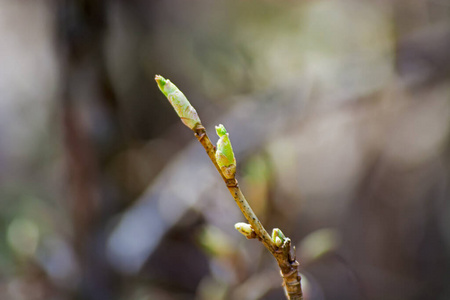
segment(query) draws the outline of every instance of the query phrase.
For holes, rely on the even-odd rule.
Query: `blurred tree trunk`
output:
[[[107,169],[108,161],[125,146],[125,141],[121,133],[120,121],[117,112],[118,105],[108,77],[103,46],[106,29],[106,14],[110,1],[68,0],[57,2],[58,10],[57,27],[59,31],[58,44],[61,55],[62,98],[60,105],[63,126],[65,147],[67,158],[67,171],[70,178],[68,190],[70,209],[72,211],[73,237],[74,248],[78,256],[81,272],[81,284],[78,290],[78,299],[116,299],[114,289],[116,280],[106,261],[105,248],[106,233],[105,228],[110,217],[116,212],[119,201],[123,194],[114,183]]]

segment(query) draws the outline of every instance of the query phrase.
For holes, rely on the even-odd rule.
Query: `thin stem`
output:
[[[291,247],[291,243],[288,238],[282,247],[277,247],[273,242],[270,236],[261,223],[245,198],[235,178],[231,179],[226,179],[216,161],[215,154],[215,148],[208,136],[205,129],[202,125],[197,125],[193,130],[198,140],[203,146],[211,161],[212,161],[228,188],[235,201],[245,217],[255,232],[257,237],[276,259],[279,266],[281,275],[283,279],[283,285],[286,297],[289,300],[302,300],[303,296],[301,286],[301,278],[298,270],[299,264],[296,260],[295,255],[295,248]]]
[[[216,161],[215,156],[215,146],[212,144],[210,139],[206,132],[205,128],[201,125],[197,125],[193,130],[197,139],[201,143],[209,157],[215,166],[217,170],[222,177],[222,178],[226,183],[226,179],[222,173],[220,168]]]
[[[258,237],[267,249],[271,252],[276,251],[276,246],[274,245],[270,236],[261,223],[253,211],[243,194],[240,188],[236,179],[226,181],[226,183],[228,188],[235,201],[242,212],[244,216],[252,227]]]
[[[223,125],[216,127],[217,133],[221,136],[222,143],[218,144],[219,155],[225,153],[226,163],[232,161],[231,165],[224,164],[221,155],[219,161],[216,160],[216,148],[211,142],[198,116],[196,111],[181,91],[172,83],[159,75],[155,75],[155,79],[160,89],[167,98],[185,125],[193,131],[198,140],[203,146],[208,155],[227,186],[232,196],[252,228],[254,235],[245,235],[248,237],[256,236],[272,254],[276,259],[280,269],[286,297],[289,300],[302,300],[301,279],[298,269],[299,265],[295,257],[295,250],[291,245],[290,239],[283,236],[283,244],[279,238],[276,244],[271,238],[251,208],[240,189],[237,181],[235,177],[235,160],[229,140],[227,141],[222,140],[225,137],[226,131]],[[224,171],[222,169],[219,164],[223,165]]]
[[[236,179],[226,179],[216,161],[215,156],[215,147],[206,133],[204,126],[197,126],[194,130],[196,136],[205,149],[205,150],[218,171],[221,175],[231,194],[235,200],[241,211],[243,212],[244,216],[252,227],[258,237],[261,237],[261,240],[267,249],[272,252],[276,250],[276,246],[274,245],[270,236],[265,229],[261,223],[245,198],[240,188]]]

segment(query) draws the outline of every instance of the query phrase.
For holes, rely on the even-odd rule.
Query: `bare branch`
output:
[[[300,264],[296,261],[295,254],[295,249],[291,245],[290,239],[285,237],[279,229],[274,229],[275,234],[271,237],[266,230],[253,211],[243,194],[235,177],[234,172],[224,174],[223,169],[219,165],[216,158],[216,148],[212,143],[196,113],[194,120],[188,124],[184,121],[179,108],[176,103],[184,104],[182,112],[187,111],[191,112],[195,110],[178,88],[172,83],[161,76],[157,75],[155,78],[161,90],[168,98],[170,102],[179,115],[185,125],[194,131],[196,137],[203,147],[219,173],[233,198],[250,225],[256,236],[276,259],[279,266],[281,275],[283,279],[283,286],[287,300],[302,300],[303,296],[301,286],[301,278],[298,269]],[[181,97],[179,101],[175,97]],[[251,232],[247,237],[251,236]]]

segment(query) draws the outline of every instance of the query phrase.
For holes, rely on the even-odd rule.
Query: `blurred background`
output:
[[[243,217],[199,143],[178,118],[153,81],[155,73],[170,79],[185,93],[196,108],[212,139],[216,140],[213,126],[223,122],[229,131],[238,162],[238,178],[245,195],[269,231],[278,226],[296,244],[306,300],[377,300],[450,299],[450,1],[446,0],[239,1],[125,0],[0,0],[0,299],[5,300],[217,300],[284,299],[279,273],[275,261],[257,240],[247,240],[233,228]]]

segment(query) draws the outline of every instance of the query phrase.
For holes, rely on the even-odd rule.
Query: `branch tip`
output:
[[[195,109],[190,103],[186,97],[170,80],[166,79],[160,75],[155,75],[155,80],[158,86],[161,91],[167,98],[178,115],[183,123],[192,130],[196,131],[195,128],[202,124]]]

